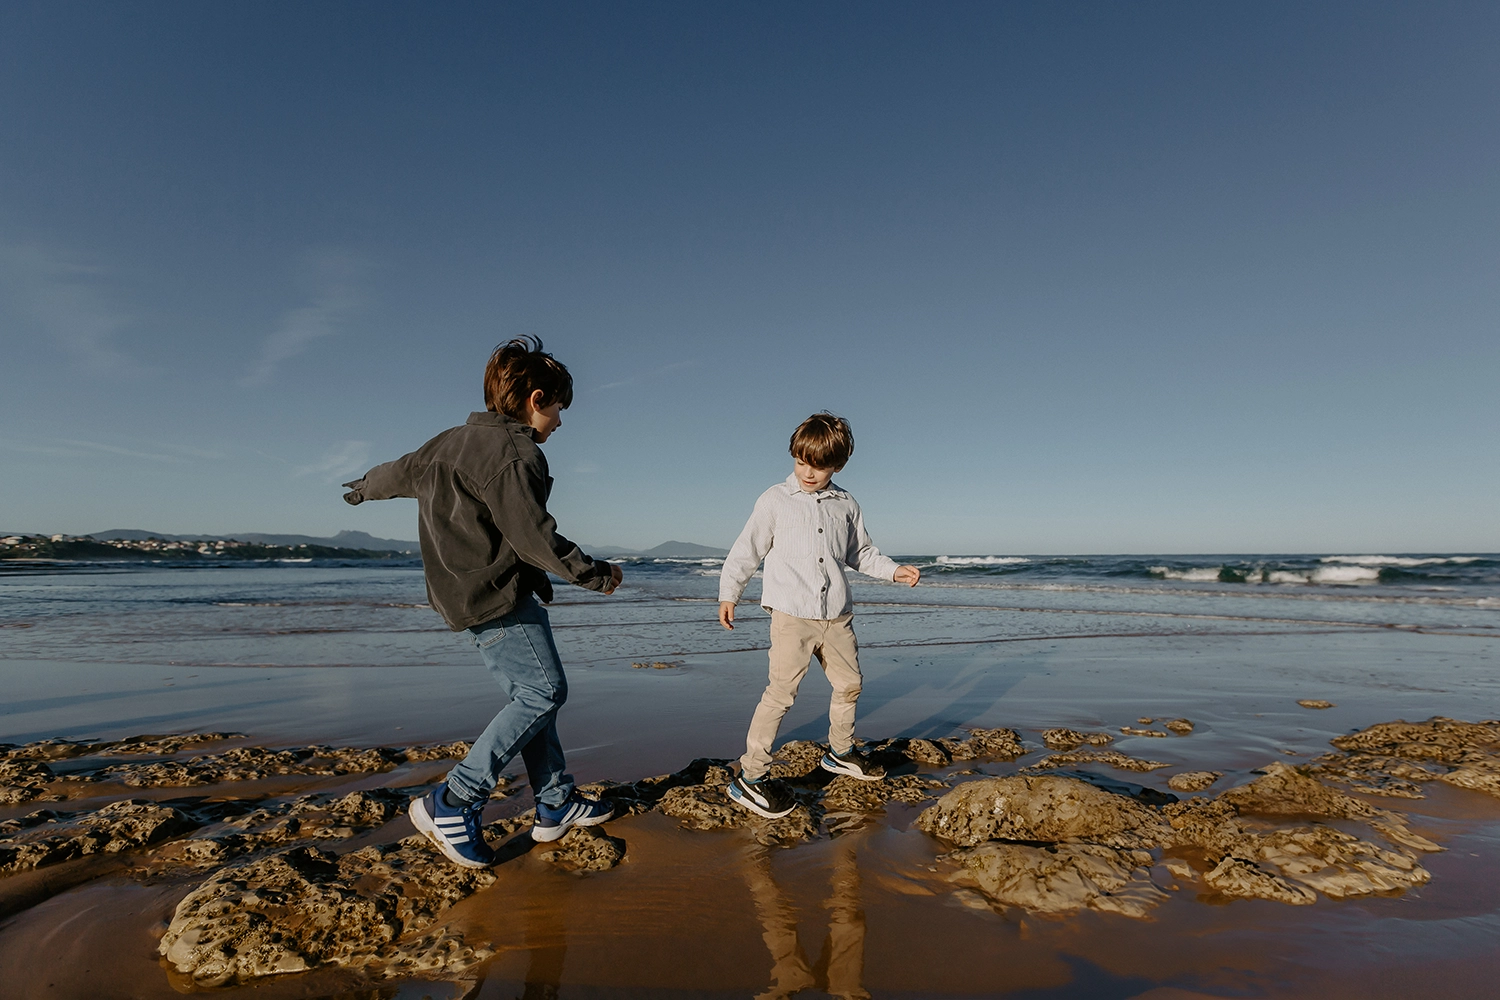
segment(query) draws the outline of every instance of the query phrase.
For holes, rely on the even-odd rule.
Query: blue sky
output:
[[[878,544],[895,552],[1500,551],[1500,114],[1500,7],[1484,3],[484,4],[12,3],[0,19],[0,531],[334,532],[346,528],[413,538],[414,502],[343,506],[336,484],[482,409],[481,366],[498,340],[535,333],[573,370],[578,394],[547,449],[557,483],[553,506],[564,532],[587,543],[646,546],[671,538],[728,545],[760,490],[789,472],[786,437],[804,415],[828,407],[853,421],[859,447],[839,481],[859,496]]]

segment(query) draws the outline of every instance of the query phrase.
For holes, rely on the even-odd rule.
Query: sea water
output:
[[[1409,712],[1468,714],[1497,714],[1487,688],[1452,687],[1452,677],[1491,677],[1500,626],[1500,556],[1492,554],[1375,554],[1298,556],[1043,556],[951,554],[901,557],[922,569],[922,585],[911,588],[851,574],[866,681],[860,725],[929,732],[999,719],[992,713],[1087,662],[1114,662],[1109,684],[1192,686],[1229,663],[1237,682],[1316,697],[1295,684],[1338,662],[1348,667],[1327,691],[1369,674],[1371,689],[1434,688],[1434,696]],[[419,561],[382,562],[3,564],[0,575],[0,740],[13,742],[54,736],[110,738],[191,728],[235,729],[282,740],[375,742],[471,736],[496,708],[496,695],[471,646],[428,607]],[[733,632],[716,623],[718,559],[626,560],[624,585],[612,597],[560,585],[550,611],[560,652],[574,678],[572,718],[644,713],[653,730],[667,725],[658,713],[722,717],[735,742],[764,680],[765,616],[752,580]],[[787,722],[816,736],[817,699],[803,698]],[[1417,662],[1458,664],[1441,684],[1412,674]],[[1006,698],[975,697],[1027,662],[1032,672],[1006,682]],[[1069,692],[1060,678],[1035,711],[1054,711]],[[1183,678],[1163,668],[1185,657],[1201,665]],[[582,748],[598,741],[574,724],[570,743]],[[600,722],[615,741],[631,719]]]

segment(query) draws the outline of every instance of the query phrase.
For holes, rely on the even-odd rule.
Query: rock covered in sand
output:
[[[570,871],[603,871],[615,867],[625,858],[626,841],[608,836],[596,827],[573,827],[553,846],[539,855],[542,861]]]
[[[1319,774],[1353,785],[1357,790],[1390,796],[1421,798],[1420,784],[1434,780],[1500,797],[1500,720],[1467,723],[1440,716],[1418,723],[1399,721],[1379,724],[1331,741],[1343,753],[1323,756],[1315,762]]]
[[[1169,787],[1176,791],[1189,792],[1195,792],[1203,790],[1211,786],[1222,776],[1222,772],[1214,771],[1191,771],[1177,774],[1169,777],[1168,782]]]
[[[14,836],[0,840],[0,872],[9,873],[33,869],[93,854],[120,853],[144,847],[195,828],[200,824],[195,819],[176,808],[138,800],[119,800],[94,811],[76,815],[46,813],[37,817],[38,822],[17,822]]]
[[[1107,846],[1133,849],[1155,845],[1170,834],[1170,828],[1155,811],[1127,797],[1109,792],[1077,779],[1059,776],[1015,776],[967,781],[951,791],[917,817],[918,829],[962,847],[972,847],[990,840],[1057,842],[1076,839]]]
[[[1024,770],[1035,771],[1084,763],[1104,763],[1119,769],[1137,772],[1146,772],[1171,766],[1169,763],[1138,758],[1134,758],[1115,750],[1099,750],[1077,749],[1072,751],[1050,754],[1027,766]]]
[[[1052,750],[1071,751],[1085,744],[1100,746],[1106,745],[1113,741],[1113,735],[1101,732],[1085,732],[1064,728],[1054,728],[1043,731],[1042,736],[1044,744]]]
[[[308,845],[216,873],[180,902],[158,949],[170,968],[199,988],[249,982],[265,976],[331,966],[358,968],[384,976],[461,972],[490,956],[488,948],[467,946],[460,935],[431,929],[439,912],[496,880],[490,869],[464,869],[445,860],[420,837],[412,837],[397,844],[370,847],[339,857]]]

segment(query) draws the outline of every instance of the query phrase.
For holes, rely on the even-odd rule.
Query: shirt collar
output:
[[[830,481],[829,485],[823,490],[808,495],[815,498],[832,497],[846,500],[850,495],[836,484]],[[794,496],[798,494],[806,493],[797,481],[795,473],[788,476],[784,483],[789,495]]]

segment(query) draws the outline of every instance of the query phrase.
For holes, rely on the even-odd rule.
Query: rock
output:
[[[769,774],[773,778],[787,779],[804,777],[819,770],[819,763],[828,749],[826,745],[811,741],[792,741],[785,744],[775,752]]]
[[[1161,731],[1155,730],[1141,729],[1127,726],[1123,726],[1119,728],[1123,734],[1136,736],[1165,738],[1167,734]]]
[[[652,662],[634,662],[630,665],[635,669],[654,669],[658,670],[669,669],[673,669],[678,667],[682,664],[662,661],[654,661]]]
[[[1184,718],[1178,718],[1167,721],[1163,724],[1165,728],[1180,735],[1187,735],[1193,732],[1196,725],[1189,720]]]
[[[954,853],[951,857],[963,865],[963,873],[989,898],[1004,905],[1016,906],[1036,913],[1069,914],[1085,907],[1139,918],[1144,917],[1167,895],[1151,883],[1148,873],[1152,860],[1149,852],[1120,850],[1095,844],[1059,844],[1043,847],[1006,843],[991,843]]]
[[[257,808],[228,820],[216,829],[211,828],[199,836],[165,845],[151,859],[156,864],[184,864],[194,866],[223,863],[233,858],[270,849],[277,849],[297,841],[346,839],[388,822],[404,810],[413,794],[409,791],[384,788],[352,792],[340,797],[324,794],[305,795],[291,802]]]
[[[729,779],[728,770],[719,767],[718,773],[710,773],[704,784],[678,786],[667,790],[655,807],[658,811],[680,820],[683,828],[702,831],[745,827],[763,844],[784,844],[810,840],[818,836],[822,807],[800,802],[788,815],[775,819],[765,819],[731,802],[723,790]]]
[[[118,853],[145,847],[171,836],[196,828],[199,822],[178,809],[144,801],[120,800],[95,811],[73,816],[50,813],[43,822],[28,825],[14,836],[0,841],[0,872],[9,873],[33,869],[92,854]]]
[[[615,867],[624,859],[626,846],[624,841],[607,835],[595,827],[573,827],[555,845],[538,856],[543,861],[569,871],[603,871]]]
[[[471,748],[470,742],[460,741],[455,741],[450,743],[434,745],[408,747],[401,751],[401,755],[405,762],[411,763],[445,759],[464,759]]]
[[[106,767],[102,776],[135,787],[183,787],[260,779],[280,775],[339,775],[353,773],[369,773],[388,770],[407,759],[401,752],[388,748],[357,748],[316,746],[284,750],[248,746],[233,748],[222,753],[194,757],[187,761],[165,761],[142,764],[123,764]]]
[[[58,738],[52,738],[22,745],[0,744],[0,761],[47,761],[69,759],[97,752],[101,746],[93,741],[77,741]]]
[[[981,779],[959,785],[922,813],[915,822],[918,829],[962,847],[972,847],[989,840],[1036,841],[1053,843],[1066,840],[1081,840],[1112,847],[1133,849],[1151,846],[1171,836],[1171,829],[1158,813],[1132,799],[1103,790],[1077,779],[1058,776],[1017,776]]]
[[[1331,741],[1343,754],[1327,755],[1314,762],[1318,773],[1371,793],[1412,798],[1422,797],[1419,784],[1434,780],[1500,797],[1500,721],[1469,723],[1436,716],[1422,723],[1393,722],[1380,724]]]
[[[1146,772],[1171,766],[1167,763],[1130,757],[1118,751],[1110,750],[1100,751],[1079,749],[1071,751],[1049,755],[1028,766],[1025,770],[1032,771],[1072,765],[1082,763],[1105,763],[1120,769],[1138,772]]]
[[[1296,905],[1307,905],[1316,902],[1316,893],[1304,886],[1296,885],[1281,877],[1265,871],[1254,864],[1236,857],[1224,857],[1217,866],[1203,876],[1204,882],[1225,896],[1266,899]]]
[[[865,781],[846,775],[836,776],[824,789],[820,804],[825,814],[867,814],[881,811],[889,801],[899,801],[913,806],[934,797],[931,790],[948,787],[944,782],[918,774],[888,776],[876,781]]]
[[[267,976],[330,966],[352,968],[386,976],[461,973],[493,954],[487,946],[468,946],[458,934],[431,929],[442,911],[495,881],[492,870],[462,868],[447,861],[418,836],[394,844],[366,848],[340,857],[311,846],[297,847],[244,866],[219,871],[181,901],[158,948],[170,968],[199,988],[248,983]]]
[[[1149,725],[1155,722],[1155,719],[1151,717],[1140,717],[1137,721],[1139,725]]]
[[[1335,704],[1329,701],[1318,699],[1301,699],[1296,702],[1300,706],[1309,709],[1327,709],[1335,707]]]
[[[111,755],[169,755],[174,754],[189,746],[244,738],[244,734],[232,733],[207,732],[181,734],[165,736],[139,736],[100,747],[97,751]]]
[[[1179,773],[1168,778],[1168,786],[1177,791],[1188,792],[1195,792],[1203,790],[1211,786],[1222,776],[1222,772],[1212,771],[1192,771]]]
[[[969,738],[965,740],[946,738],[937,741],[953,760],[991,759],[996,760],[1012,760],[1027,753],[1017,733],[1009,729],[971,729]]]
[[[1049,749],[1071,751],[1085,744],[1103,746],[1113,741],[1113,737],[1107,733],[1084,732],[1063,728],[1046,729],[1042,735],[1043,742]]]
[[[53,794],[49,788],[54,776],[49,766],[37,759],[16,758],[0,760],[0,804],[15,804],[37,800],[61,800],[63,796]]]
[[[1186,881],[1190,881],[1195,879],[1197,874],[1193,868],[1189,864],[1179,861],[1168,860],[1163,862],[1164,866],[1172,876],[1178,879]]]
[[[1262,776],[1245,785],[1230,789],[1220,794],[1219,800],[1234,807],[1237,812],[1267,815],[1299,815],[1351,819],[1364,819],[1377,815],[1375,808],[1326,785],[1316,778],[1279,761],[1267,765]]]
[[[1312,903],[1317,889],[1334,898],[1378,892],[1397,891],[1426,882],[1431,875],[1416,862],[1412,850],[1441,850],[1438,846],[1406,829],[1403,817],[1370,806],[1321,784],[1317,779],[1278,762],[1267,767],[1265,775],[1246,785],[1230,789],[1213,799],[1193,798],[1163,808],[1173,828],[1173,846],[1198,848],[1214,867],[1203,880],[1225,896],[1262,898],[1294,904]],[[1250,826],[1240,818],[1243,812],[1267,816],[1308,816],[1365,821],[1399,849],[1390,851],[1324,824],[1267,830],[1261,825]]]

